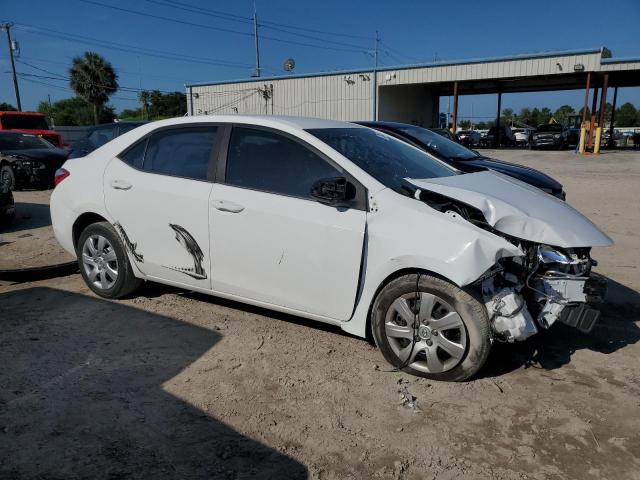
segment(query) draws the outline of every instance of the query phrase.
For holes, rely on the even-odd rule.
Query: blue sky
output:
[[[640,56],[640,1],[624,0],[606,2],[563,0],[530,2],[504,1],[474,1],[436,2],[432,1],[256,0],[259,21],[265,22],[260,46],[263,74],[281,74],[283,60],[292,56],[296,62],[295,73],[370,67],[374,59],[363,50],[373,49],[375,31],[379,30],[381,41],[380,65],[396,65],[423,61],[460,59],[607,46],[615,57]],[[251,24],[245,21],[253,14],[253,0],[217,1],[187,0],[40,0],[18,1],[1,0],[0,20],[16,22],[13,34],[20,44],[19,72],[28,75],[19,79],[24,109],[32,110],[50,94],[53,101],[71,96],[65,77],[72,57],[90,49],[106,57],[118,71],[122,87],[184,91],[184,83],[246,78],[252,74],[255,57]],[[523,106],[556,108],[565,103],[579,107],[583,95],[581,91],[503,95],[502,106],[518,110]],[[495,95],[461,97],[460,116],[490,117],[495,115]],[[15,104],[5,37],[3,31],[0,40],[0,100]],[[137,107],[135,91],[120,91],[112,101],[118,110]],[[640,88],[619,90],[618,105],[628,100],[640,107]],[[88,44],[84,41],[107,41],[145,51],[130,52]],[[107,5],[209,27],[181,24],[102,6]],[[190,10],[207,9],[209,16]],[[172,8],[165,4],[183,6],[187,10]],[[447,99],[443,98],[440,105],[446,110]],[[298,27],[318,31],[293,30]],[[77,36],[71,40],[63,38],[69,35]],[[184,62],[184,56],[196,57]],[[170,59],[145,54],[153,53]]]

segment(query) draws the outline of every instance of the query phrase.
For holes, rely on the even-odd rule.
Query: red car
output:
[[[9,130],[32,134],[43,138],[59,148],[64,148],[62,136],[58,133],[50,129],[42,113],[32,112],[0,111],[0,131]]]

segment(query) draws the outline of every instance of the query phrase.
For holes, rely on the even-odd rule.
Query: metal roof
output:
[[[510,61],[578,55],[596,54],[601,53],[603,57],[611,55],[610,51],[604,47],[598,48],[557,51],[550,51],[506,56],[486,57],[471,59],[444,61],[439,61],[377,68],[377,72],[400,70],[472,64]],[[320,72],[303,74],[285,75],[281,75],[266,77],[255,77],[214,82],[202,82],[185,84],[185,87],[191,87],[217,85],[252,82],[261,82],[290,79],[354,74],[372,72],[372,68]],[[636,60],[602,58],[601,63],[614,63],[621,61],[638,61]]]

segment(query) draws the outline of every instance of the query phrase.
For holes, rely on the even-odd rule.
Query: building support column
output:
[[[453,103],[452,126],[452,133],[456,133],[457,128],[458,98],[458,83],[459,82],[455,81],[453,87]]]
[[[595,135],[595,130],[596,114],[598,95],[598,89],[594,81],[592,104],[591,109],[589,135],[589,139],[588,143],[589,149],[592,149],[594,145]]]
[[[609,131],[610,133],[609,137],[608,148],[614,148],[615,144],[614,139],[614,128],[615,114],[617,99],[618,87],[614,87],[614,93],[612,105],[612,111],[611,116],[610,127]]]
[[[585,92],[583,111],[582,120],[583,125],[587,120],[587,116],[588,102],[590,89],[591,77],[591,72],[587,72],[587,78]]]
[[[600,148],[601,142],[601,138],[604,126],[606,114],[606,101],[608,85],[608,81],[609,77],[607,72],[604,76],[600,99],[600,108],[598,120],[598,126],[596,130],[596,144],[598,147],[594,153],[598,154]]]
[[[497,110],[496,123],[496,135],[494,141],[494,148],[500,148],[501,142],[501,127],[500,123],[501,107],[501,99],[502,93],[499,89],[498,94]]]

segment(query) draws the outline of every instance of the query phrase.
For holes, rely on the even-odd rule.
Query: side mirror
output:
[[[329,206],[338,207],[349,207],[351,202],[356,197],[356,189],[354,185],[349,182],[343,177],[338,177],[334,178],[328,178],[319,180],[313,183],[310,191],[310,195],[321,203]]]

